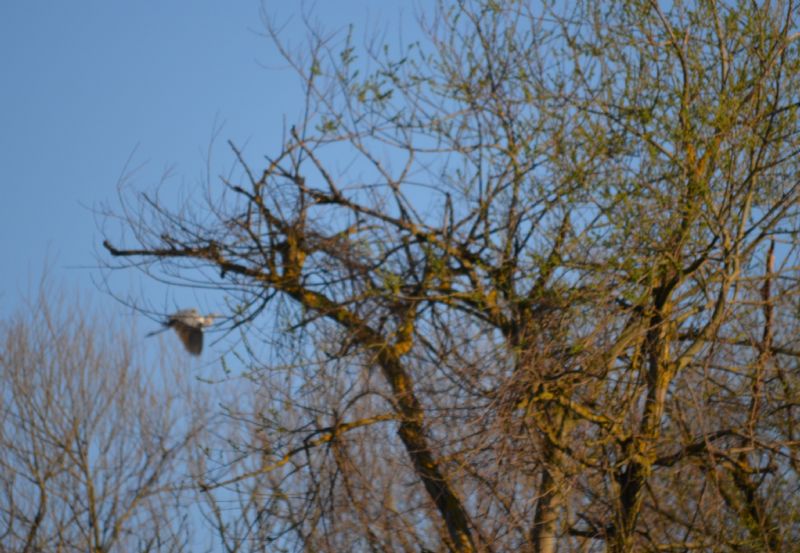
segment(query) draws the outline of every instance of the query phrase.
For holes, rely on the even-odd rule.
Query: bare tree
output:
[[[312,44],[296,53],[270,28],[274,41],[305,82],[307,110],[263,168],[251,168],[234,145],[243,177],[208,187],[206,209],[170,208],[147,195],[129,196],[123,208],[135,245],[104,242],[110,255],[156,274],[224,290],[248,344],[270,344],[273,359],[252,355],[250,376],[255,402],[230,414],[249,428],[231,448],[237,459],[201,473],[211,508],[231,493],[261,526],[227,525],[217,516],[218,528],[240,539],[246,529],[250,546],[327,551],[354,549],[378,551],[791,551],[800,538],[798,491],[797,262],[800,75],[797,9],[793,2],[581,2],[571,5],[463,0],[443,3],[419,23],[428,40],[395,51],[375,41],[357,49],[351,38],[311,30]]]
[[[28,309],[2,322],[0,350],[0,536],[3,552],[57,551],[193,551],[186,481],[189,442],[203,423],[203,414],[192,412],[177,372],[163,369],[164,382],[150,380],[158,372],[149,369],[130,344],[130,330],[93,315],[85,302],[60,300],[43,286],[39,297],[27,305]]]

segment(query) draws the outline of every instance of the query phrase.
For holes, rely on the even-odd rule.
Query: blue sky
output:
[[[174,0],[77,0],[73,2],[10,0],[0,3],[0,192],[0,245],[4,262],[0,277],[0,314],[16,307],[33,282],[34,288],[47,261],[51,279],[99,297],[98,301],[112,310],[120,306],[98,292],[92,281],[101,237],[92,209],[115,200],[117,183],[127,163],[142,167],[134,174],[134,187],[151,187],[170,167],[171,183],[184,186],[203,179],[206,155],[215,127],[222,127],[213,158],[226,168],[232,162],[224,141],[246,144],[249,156],[270,152],[280,143],[283,120],[295,121],[300,111],[299,82],[264,35],[260,11],[287,23],[282,35],[300,45],[304,33],[301,14],[308,11],[328,29],[337,29],[353,22],[357,38],[380,22],[392,34],[401,18],[412,23],[417,3],[409,0],[337,0],[305,2],[195,0],[179,2]]]

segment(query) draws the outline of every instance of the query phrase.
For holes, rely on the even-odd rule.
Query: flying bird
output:
[[[159,333],[169,328],[173,328],[189,353],[197,356],[200,355],[203,347],[203,329],[213,324],[213,320],[221,315],[216,314],[212,314],[205,316],[200,315],[196,309],[192,308],[177,311],[168,317],[167,321],[162,324],[165,328],[150,333],[146,336],[151,336]]]

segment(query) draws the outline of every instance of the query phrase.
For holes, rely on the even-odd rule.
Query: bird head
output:
[[[206,327],[212,325],[215,319],[221,319],[224,315],[217,313],[212,313],[200,318],[202,326]]]

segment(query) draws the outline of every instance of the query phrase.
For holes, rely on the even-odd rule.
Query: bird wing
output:
[[[180,321],[173,321],[172,325],[188,352],[194,355],[200,355],[203,347],[203,334],[202,329],[193,326],[187,325]]]
[[[200,316],[197,310],[193,308],[187,309],[180,310],[176,312],[169,316],[168,323],[176,322],[180,322],[187,325],[192,326],[197,326]]]

